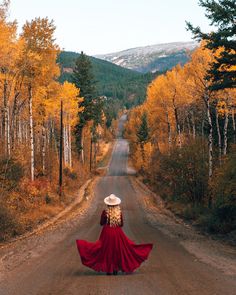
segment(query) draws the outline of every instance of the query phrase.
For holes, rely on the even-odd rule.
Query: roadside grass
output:
[[[18,219],[13,212],[11,212],[1,201],[0,206],[0,242],[6,240],[15,236],[22,233],[23,231],[22,227]]]
[[[220,206],[216,206],[209,208],[205,206],[188,204],[178,201],[169,200],[165,200],[165,207],[186,222],[192,225],[203,233],[207,233],[218,239],[218,238],[226,241],[233,245],[236,245],[236,206],[224,204]]]
[[[206,204],[197,203],[193,204],[186,199],[183,199],[176,195],[171,194],[172,192],[169,187],[160,184],[158,186],[150,181],[150,178],[145,175],[140,175],[139,173],[139,177],[145,185],[160,196],[164,202],[165,208],[171,211],[175,215],[182,219],[185,222],[193,226],[203,234],[209,234],[212,238],[222,240],[231,245],[236,246],[236,205],[232,204],[232,202],[228,202],[222,201],[222,198],[220,198],[221,202],[215,201],[210,209]]]

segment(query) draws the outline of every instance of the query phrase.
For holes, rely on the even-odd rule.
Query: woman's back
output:
[[[121,215],[117,216],[111,216],[111,211],[110,213],[108,208],[107,210],[103,210],[102,212],[100,221],[100,225],[108,225],[114,227],[118,226],[121,227],[123,226],[123,216],[121,210],[120,210],[119,214]]]

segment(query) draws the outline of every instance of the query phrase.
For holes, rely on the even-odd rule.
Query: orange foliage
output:
[[[203,42],[192,54],[190,61],[182,67],[178,65],[167,73],[159,76],[149,84],[147,91],[147,99],[142,105],[132,110],[129,114],[129,119],[126,125],[126,135],[131,143],[131,152],[138,167],[142,165],[138,163],[141,158],[136,133],[143,112],[147,113],[148,120],[150,131],[150,148],[146,151],[148,159],[151,159],[152,155],[158,152],[164,153],[169,151],[171,147],[177,146],[180,139],[182,144],[186,143],[196,137],[196,129],[201,130],[205,120],[205,103],[204,98],[206,94],[209,97],[211,105],[217,106],[219,112],[223,117],[226,112],[232,115],[236,105],[236,93],[235,89],[228,89],[227,91],[209,92],[208,87],[212,81],[206,79],[207,72],[215,55],[209,50],[204,48]]]

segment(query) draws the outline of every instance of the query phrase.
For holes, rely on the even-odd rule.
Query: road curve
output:
[[[107,175],[100,180],[95,189],[95,198],[85,221],[82,225],[79,220],[67,233],[64,239],[51,246],[46,253],[33,258],[19,266],[8,276],[8,280],[0,282],[0,295],[70,295],[74,294],[79,295],[107,294],[116,295],[133,295],[144,294],[173,295],[177,294],[184,295],[232,295],[236,294],[236,283],[233,278],[225,275],[218,270],[197,260],[196,257],[186,251],[175,238],[170,238],[148,224],[144,212],[138,204],[137,197],[127,174],[128,142],[122,138],[122,130],[125,117],[120,120],[118,133]],[[98,238],[101,229],[99,223],[101,211],[104,207],[103,198],[112,192],[122,199],[122,206],[124,218],[124,232],[137,243],[154,243],[154,247],[148,260],[134,273],[130,275],[107,276],[102,273],[97,273],[87,268],[81,264],[76,247],[75,240],[79,238],[94,241]]]

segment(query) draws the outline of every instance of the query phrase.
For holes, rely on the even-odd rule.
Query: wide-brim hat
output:
[[[105,204],[110,205],[108,206],[112,206],[119,205],[121,203],[121,199],[117,197],[113,194],[110,194],[109,196],[104,199]]]

